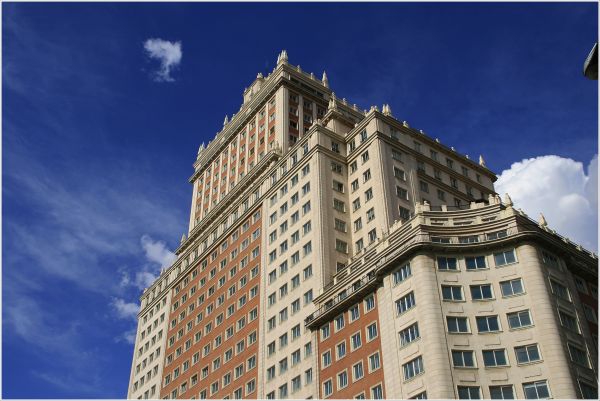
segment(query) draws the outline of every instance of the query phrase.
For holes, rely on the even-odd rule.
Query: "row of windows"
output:
[[[284,383],[279,387],[277,391],[271,391],[266,394],[266,399],[284,399],[288,397],[288,383]],[[291,393],[293,394],[297,392],[301,389],[302,385],[302,379],[301,375],[297,375],[291,379]],[[311,384],[313,380],[313,371],[311,367],[304,372],[304,385],[306,386]],[[267,370],[267,380],[269,380],[269,370]]]
[[[347,368],[335,374],[336,375],[323,381],[322,386],[323,397],[326,398],[333,394],[333,382],[335,377],[336,387],[336,391],[340,391],[349,386],[349,384],[357,382],[365,377],[365,371],[362,358],[360,361],[348,365],[349,369]],[[370,374],[378,370],[381,366],[379,351],[367,357],[368,374]],[[383,392],[382,387],[380,384],[371,388],[371,399],[379,399],[383,398]],[[364,398],[364,393],[361,397],[355,397],[358,398]]]
[[[359,319],[361,315],[360,307],[360,303],[354,305],[349,308],[347,312],[348,316],[348,321],[351,323]],[[364,299],[362,303],[363,305],[363,313],[366,314],[375,308],[375,298],[373,294],[371,294]],[[320,341],[323,341],[330,337],[331,331],[330,332],[331,323],[327,323],[320,327]],[[345,323],[345,313],[337,316],[334,320],[335,330],[336,332],[340,330],[344,327]],[[375,329],[375,335],[376,333],[376,327]]]
[[[456,257],[444,256],[439,256],[436,258],[438,270],[447,270],[456,271],[461,270],[462,265],[466,271],[473,271],[490,268],[488,260],[491,257],[487,255],[477,255],[475,256],[465,256],[462,260]],[[514,249],[493,253],[494,266],[498,267],[507,265],[517,263],[516,254]],[[433,242],[434,237],[432,237]]]
[[[551,397],[549,387],[546,380],[541,380],[539,381],[523,383],[522,386],[525,399],[546,399]],[[489,398],[494,399],[514,399],[516,398],[513,385],[489,386]],[[458,399],[482,399],[483,397],[480,386],[457,386],[457,391]]]

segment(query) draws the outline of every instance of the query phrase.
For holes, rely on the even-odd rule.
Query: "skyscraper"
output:
[[[503,202],[494,190],[495,175],[480,157],[477,163],[393,117],[390,105],[362,110],[332,93],[325,72],[320,80],[290,64],[284,50],[269,76],[259,75],[244,92],[242,105],[207,146],[201,145],[190,182],[193,186],[189,230],[176,251],[177,260],[143,293],[128,398],[498,398],[579,398],[597,395],[597,257],[551,230],[545,221],[534,222],[514,207],[507,196]]]

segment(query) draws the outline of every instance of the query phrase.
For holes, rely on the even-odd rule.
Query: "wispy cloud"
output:
[[[597,250],[598,232],[597,222],[598,214],[598,181],[598,159],[597,154],[589,164],[586,172],[582,163],[574,160],[553,155],[548,155],[523,160],[512,164],[510,168],[501,173],[496,183],[496,190],[500,193],[509,193],[516,206],[521,208],[533,218],[537,220],[540,213],[544,214],[550,227],[556,230],[560,234],[566,236],[592,250]]]
[[[152,262],[158,263],[162,267],[167,267],[171,265],[174,261],[176,259],[176,255],[174,253],[167,249],[165,242],[161,241],[155,241],[148,235],[143,235],[141,238],[141,244],[146,254],[147,259]]]
[[[160,82],[171,82],[175,80],[171,75],[172,70],[179,66],[182,58],[181,41],[173,42],[157,38],[146,39],[144,43],[144,48],[148,56],[159,61],[160,63],[160,68],[153,73],[154,80]]]

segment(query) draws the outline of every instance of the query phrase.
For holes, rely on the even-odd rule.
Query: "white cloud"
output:
[[[148,39],[144,42],[144,48],[149,57],[159,60],[161,65],[159,70],[155,72],[154,79],[159,82],[163,81],[170,82],[174,81],[170,71],[179,65],[182,57],[181,42],[172,42],[156,38]]]
[[[135,303],[126,303],[123,299],[119,298],[113,298],[112,305],[117,314],[118,317],[124,319],[130,319],[137,320],[137,315],[141,307]]]
[[[141,244],[145,252],[146,258],[151,262],[160,264],[161,267],[168,267],[174,262],[176,258],[175,254],[167,249],[165,242],[161,241],[155,241],[148,235],[143,235],[141,238]]]
[[[589,249],[594,251],[598,249],[598,206],[597,202],[598,178],[598,159],[596,154],[589,164],[586,172],[582,163],[555,155],[548,155],[524,160],[512,164],[509,170],[503,170],[495,184],[496,190],[499,194],[509,193],[517,208],[521,208],[531,217],[536,220],[542,212],[552,229]]]

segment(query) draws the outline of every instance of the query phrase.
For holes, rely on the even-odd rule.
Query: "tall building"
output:
[[[266,78],[260,74],[244,92],[241,109],[230,118],[207,146],[201,145],[190,181],[193,189],[189,228],[176,252],[177,258],[143,294],[127,398],[583,398],[597,395],[597,257],[551,230],[545,221],[535,222],[514,208],[508,196],[503,202],[493,189],[496,178],[480,156],[478,163],[393,117],[389,105],[364,111],[332,93],[325,73],[320,80],[292,65],[283,50],[273,71]]]

